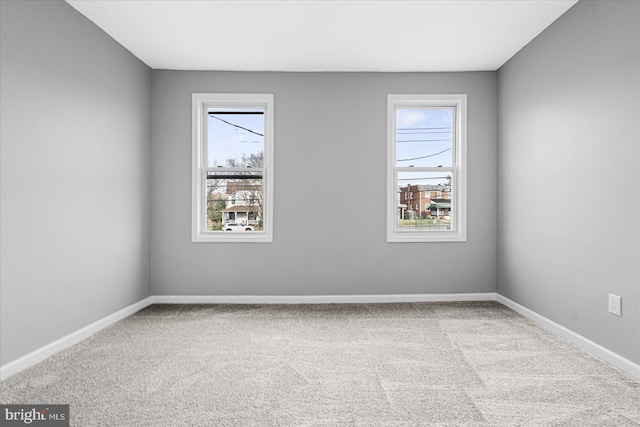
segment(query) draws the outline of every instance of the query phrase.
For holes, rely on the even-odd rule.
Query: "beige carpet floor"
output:
[[[153,305],[34,366],[0,383],[0,403],[70,404],[72,426],[540,426],[640,426],[640,382],[548,332],[496,302],[463,303],[355,304],[327,305]]]

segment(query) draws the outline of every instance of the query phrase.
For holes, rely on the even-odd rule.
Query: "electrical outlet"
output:
[[[612,314],[619,316],[621,316],[621,297],[613,294],[609,294],[608,311]]]

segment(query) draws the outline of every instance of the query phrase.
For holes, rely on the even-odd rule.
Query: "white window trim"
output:
[[[274,182],[273,174],[274,154],[274,99],[273,94],[229,94],[207,93],[193,93],[192,98],[192,242],[273,242],[273,204]],[[259,107],[265,110],[263,190],[264,194],[263,209],[263,223],[264,231],[258,231],[241,233],[206,231],[206,200],[205,175],[207,171],[207,109],[212,108],[244,108]]]
[[[466,120],[467,114],[467,94],[442,94],[432,95],[410,94],[389,94],[387,110],[388,119],[387,156],[387,242],[465,242],[467,238],[467,126]],[[396,166],[396,109],[401,108],[419,108],[422,107],[455,107],[456,114],[455,139],[452,143],[454,163],[452,168],[410,168],[413,172],[449,169],[452,174],[452,208],[454,229],[449,231],[443,230],[424,231],[420,230],[399,230],[397,226],[397,173],[404,168]]]

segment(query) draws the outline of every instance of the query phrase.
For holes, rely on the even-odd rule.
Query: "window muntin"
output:
[[[273,182],[273,95],[261,94],[193,94],[193,185],[192,242],[229,242],[233,241],[272,242]]]
[[[466,95],[388,95],[388,143],[387,242],[435,242],[466,241]]]

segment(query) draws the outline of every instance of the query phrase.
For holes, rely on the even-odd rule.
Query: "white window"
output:
[[[273,163],[274,142],[273,117],[273,94],[217,94],[197,93],[192,96],[192,242],[273,242]]]
[[[389,94],[388,99],[388,155],[387,178],[387,242],[457,242],[466,241],[466,94],[440,95],[399,95]],[[436,195],[424,209],[427,214],[408,215],[404,206],[400,202],[400,194],[413,189],[428,195]]]

